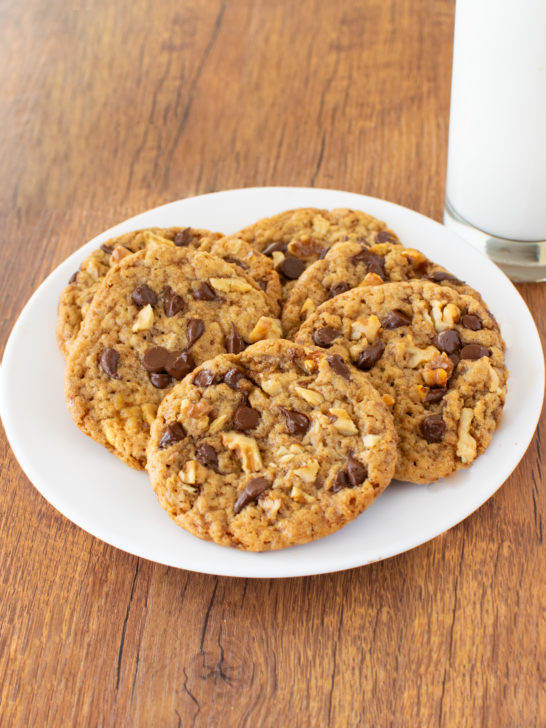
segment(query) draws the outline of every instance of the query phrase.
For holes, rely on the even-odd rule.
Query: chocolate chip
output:
[[[356,366],[363,371],[368,371],[376,364],[383,354],[386,345],[381,341],[379,341],[374,344],[365,348],[359,355],[356,362]]]
[[[139,307],[143,307],[149,304],[153,306],[157,304],[157,297],[155,293],[147,284],[141,284],[135,288],[131,296],[133,303]]]
[[[433,282],[439,283],[443,281],[449,281],[455,284],[462,284],[462,282],[453,275],[445,271],[435,271],[426,276],[426,277]]]
[[[336,493],[349,486],[349,482],[347,474],[344,470],[339,470],[336,475],[334,479],[330,488],[330,492]]]
[[[237,499],[234,505],[234,514],[238,514],[243,508],[251,502],[256,500],[264,491],[271,487],[271,483],[264,477],[260,477],[251,479]]]
[[[215,291],[209,283],[205,282],[201,282],[198,287],[194,290],[193,295],[194,299],[204,301],[211,301],[220,300]]]
[[[266,280],[258,280],[257,282],[260,287],[264,292],[267,291],[268,285],[268,281]]]
[[[206,466],[210,466],[214,468],[218,468],[218,459],[216,450],[210,445],[205,443],[201,443],[196,449],[196,459],[202,464]]]
[[[243,373],[235,367],[231,367],[233,368],[228,369],[224,375],[222,380],[233,390],[237,390],[238,384],[244,377]]]
[[[153,372],[149,374],[149,376],[151,382],[154,387],[159,389],[163,389],[170,385],[172,381],[172,379],[170,375],[164,372]]]
[[[378,243],[390,242],[391,243],[398,243],[397,238],[392,234],[384,230],[377,232],[375,238],[375,242]]]
[[[203,369],[195,376],[193,380],[193,384],[200,387],[207,387],[215,382],[216,376],[211,370]]]
[[[351,262],[355,264],[360,263],[364,263],[367,267],[368,272],[374,273],[384,280],[386,276],[384,267],[385,261],[385,257],[371,252],[364,247],[360,252],[351,258]]]
[[[473,360],[478,359],[485,356],[490,356],[491,354],[490,350],[486,347],[482,345],[475,343],[471,343],[464,346],[460,351],[461,359],[469,359]]]
[[[461,320],[463,327],[475,331],[482,329],[483,325],[481,319],[477,315],[471,314],[466,314],[462,316]]]
[[[194,236],[191,227],[186,228],[177,232],[173,240],[174,244],[177,246],[186,246],[193,240]]]
[[[453,354],[458,352],[462,344],[460,337],[457,331],[452,329],[448,329],[437,334],[434,338],[434,344],[439,350],[448,354]]]
[[[453,352],[455,353],[448,354],[448,358],[450,359],[454,366],[455,367],[456,367],[460,360],[460,356],[459,352]]]
[[[288,430],[289,434],[296,435],[305,435],[310,426],[310,419],[304,414],[297,411],[287,409],[283,407],[279,407],[285,417],[287,430]]]
[[[330,298],[334,297],[338,295],[351,289],[351,286],[346,282],[341,282],[334,285],[330,288],[329,293]]]
[[[120,379],[117,373],[117,371],[119,364],[120,355],[114,348],[106,348],[103,352],[100,359],[100,366],[110,378]]]
[[[337,374],[348,380],[352,379],[351,378],[350,370],[349,368],[341,356],[337,354],[327,356],[327,360],[332,370]]]
[[[340,336],[340,331],[332,327],[323,327],[314,332],[313,336],[313,340],[316,345],[323,348],[327,348],[331,346],[335,339]]]
[[[294,256],[287,256],[278,267],[277,271],[283,274],[288,280],[295,280],[302,274],[306,267],[304,262],[300,259]]]
[[[432,414],[423,419],[420,425],[420,429],[423,437],[429,443],[438,443],[442,441],[445,434],[446,428],[445,422],[443,420],[441,415],[437,414]]]
[[[188,349],[201,337],[205,330],[205,325],[203,320],[199,319],[190,319],[187,325]]]
[[[141,362],[143,367],[149,372],[156,373],[161,372],[165,369],[165,365],[169,356],[168,350],[163,347],[154,347],[147,350],[143,356]]]
[[[225,345],[228,352],[232,354],[237,354],[241,352],[246,348],[247,344],[241,336],[237,328],[234,323],[231,323],[231,333],[225,337]]]
[[[195,367],[195,363],[190,352],[186,351],[179,352],[174,352],[170,353],[164,367],[165,371],[175,379],[180,380],[192,371]]]
[[[425,398],[425,403],[435,403],[439,401],[444,397],[447,392],[447,388],[435,388],[429,390]]]
[[[185,433],[182,427],[179,422],[175,422],[168,425],[164,431],[162,436],[159,442],[159,450],[164,449],[170,446],[176,442],[181,441],[185,437]]]
[[[354,458],[350,457],[349,460],[346,471],[347,471],[347,477],[352,488],[359,485],[364,482],[368,474],[367,468]]]
[[[243,269],[244,270],[249,270],[248,266],[238,259],[231,256],[223,256],[223,260],[229,263],[231,263]]]
[[[398,309],[393,309],[395,310],[390,311],[382,321],[382,325],[384,329],[394,329],[411,324],[411,318],[406,314],[402,311]]]
[[[284,252],[287,250],[287,243],[281,242],[273,242],[266,247],[262,252],[262,254],[271,257],[273,252],[277,251]]]
[[[112,247],[105,244],[101,244],[100,247],[101,251],[109,255],[111,255],[113,251],[113,249]]]
[[[260,418],[260,413],[251,407],[244,405],[239,405],[234,412],[232,418],[234,430],[243,431],[253,429],[258,425]]]
[[[185,309],[185,303],[182,297],[174,292],[170,286],[167,286],[163,292],[163,305],[166,316],[170,318],[174,316]]]
[[[79,270],[73,273],[68,282],[70,284],[77,282],[77,278],[78,276]]]

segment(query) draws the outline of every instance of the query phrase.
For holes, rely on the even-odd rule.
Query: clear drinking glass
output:
[[[537,281],[546,279],[546,0],[457,0],[456,5],[446,197],[444,223],[484,252],[514,280]]]

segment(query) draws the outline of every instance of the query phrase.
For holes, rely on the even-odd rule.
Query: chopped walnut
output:
[[[267,379],[262,381],[260,386],[262,390],[266,392],[268,395],[273,396],[280,394],[282,390],[281,382],[277,379],[273,378],[271,379]]]
[[[460,311],[458,307],[451,303],[449,303],[442,308],[442,304],[437,301],[433,301],[432,304],[431,313],[436,331],[440,332],[449,329],[453,329],[460,316]]]
[[[316,373],[318,369],[318,365],[315,359],[310,358],[306,358],[301,363],[302,367],[306,373],[311,374]]]
[[[300,397],[313,406],[318,406],[324,401],[324,397],[318,392],[314,390],[307,389],[296,385],[294,388],[295,393]]]
[[[426,368],[421,370],[421,375],[425,384],[429,387],[446,387],[448,379],[448,375],[445,369],[428,369]]]
[[[92,258],[87,264],[85,270],[94,280],[98,280],[100,273],[96,261]]]
[[[429,346],[424,349],[420,349],[409,342],[406,344],[403,340],[396,343],[396,353],[404,356],[410,355],[405,365],[410,368],[416,368],[421,364],[431,361],[435,357],[439,355],[439,352],[437,348],[433,346]]]
[[[196,487],[183,482],[182,483],[180,487],[181,489],[182,490],[192,495],[194,495],[198,492]]]
[[[103,431],[108,442],[115,447],[116,444],[119,425],[118,421],[114,419],[109,419],[102,422]]]
[[[424,266],[427,262],[427,258],[419,251],[415,249],[407,248],[400,251],[401,255],[403,255],[407,260],[409,264],[415,268],[419,268]]]
[[[154,318],[154,313],[151,304],[148,304],[142,308],[137,315],[136,320],[132,328],[132,332],[137,332],[142,330],[146,330],[150,329],[153,324]]]
[[[299,468],[292,470],[293,474],[297,476],[307,483],[312,483],[315,481],[319,468],[319,464],[315,462],[311,462],[306,465]]]
[[[326,235],[330,227],[329,221],[321,215],[318,214],[313,217],[313,230],[321,235]]]
[[[290,254],[302,259],[309,259],[319,254],[323,246],[308,236],[302,236],[302,237],[289,243],[287,249]]]
[[[300,320],[304,320],[312,313],[313,313],[316,308],[315,304],[311,298],[307,298],[302,306],[300,310]]]
[[[474,460],[477,454],[477,443],[470,433],[470,425],[473,418],[473,410],[469,408],[462,408],[461,415],[459,422],[457,448],[456,453],[463,463],[468,463]]]
[[[284,261],[285,257],[285,256],[281,251],[275,250],[277,251],[273,251],[272,256],[273,264],[275,269],[279,267],[280,264]]]
[[[155,247],[166,245],[174,247],[174,242],[162,236],[157,234],[150,231],[144,231],[142,234],[142,239],[145,244],[145,248],[151,249]]]
[[[417,385],[416,388],[418,396],[421,402],[424,402],[426,398],[428,392],[428,388],[422,385]]]
[[[333,427],[341,434],[347,436],[358,434],[358,429],[347,412],[347,411],[342,408],[331,408],[328,413],[336,418],[333,423]]]
[[[363,440],[364,448],[369,449],[376,445],[381,439],[381,435],[377,434],[368,434],[364,436]]]
[[[265,316],[261,316],[250,334],[248,338],[251,343],[266,339],[274,339],[282,337],[282,330],[280,322],[278,319]]]
[[[111,255],[110,262],[112,265],[117,263],[132,253],[132,252],[123,246],[116,246]]]
[[[225,414],[221,414],[215,419],[211,422],[208,429],[211,434],[215,434],[220,431],[228,420],[229,416]]]
[[[384,280],[376,273],[372,272],[368,272],[362,281],[359,285],[359,287],[363,286],[367,286],[380,285],[384,283]]]
[[[313,502],[315,499],[310,495],[306,493],[297,486],[293,486],[290,493],[290,497],[298,503],[306,503]]]
[[[266,514],[269,519],[274,520],[277,516],[279,510],[282,504],[282,500],[278,498],[268,497],[261,497],[260,500],[260,506]]]
[[[190,485],[194,485],[197,481],[197,472],[198,462],[195,460],[190,460],[185,462],[183,467],[179,474],[180,479],[185,483]]]
[[[381,328],[381,322],[375,314],[373,314],[369,317],[356,320],[351,326],[351,332],[350,336],[351,340],[358,340],[364,335],[369,343],[374,343],[378,333]]]
[[[217,290],[228,293],[233,292],[242,293],[250,291],[253,287],[248,283],[242,279],[238,278],[210,278],[211,285]]]
[[[234,431],[229,431],[221,434],[223,445],[237,454],[241,460],[242,468],[245,473],[252,473],[257,472],[263,468],[263,466],[258,446],[255,439]]]

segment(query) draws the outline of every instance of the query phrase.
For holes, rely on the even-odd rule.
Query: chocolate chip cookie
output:
[[[307,267],[326,253],[329,248],[336,243],[346,241],[358,242],[366,247],[381,242],[399,243],[398,238],[383,222],[363,212],[342,208],[331,210],[324,210],[312,208],[301,208],[283,212],[272,217],[262,219],[237,233],[236,236],[246,241],[259,251],[272,258],[275,268],[281,277],[285,297]]]
[[[400,281],[412,279],[427,279],[472,295],[480,296],[461,281],[417,250],[387,242],[377,243],[367,247],[355,242],[336,243],[329,249],[324,258],[316,261],[307,268],[295,283],[287,297],[283,307],[282,320],[284,335],[288,338],[292,338],[302,323],[320,305],[331,298],[359,285],[369,286],[391,281]]]
[[[57,332],[57,341],[62,353],[66,357],[77,334],[95,292],[108,271],[125,257],[147,247],[168,241],[171,245],[196,247],[205,239],[212,241],[222,238],[221,234],[193,228],[171,227],[173,228],[152,228],[133,231],[109,240],[88,256],[72,276],[67,286],[61,294],[58,307]]]
[[[172,390],[162,402],[152,429],[148,452],[148,471],[161,505],[178,524],[200,538],[252,551],[264,551],[304,543],[334,532],[361,513],[390,482],[396,459],[396,437],[390,413],[364,375],[344,362],[338,355],[315,348],[305,348],[284,340],[260,342],[237,355],[222,355],[203,364]]]
[[[498,424],[504,403],[508,373],[504,363],[504,344],[497,323],[481,300],[431,282],[413,281],[354,288],[322,304],[303,324],[296,337],[297,342],[319,346],[329,353],[347,357],[356,367],[365,372],[391,409],[400,440],[398,462],[395,477],[417,483],[428,483],[462,468],[468,468],[487,447]]]
[[[97,289],[79,333],[72,346],[66,365],[65,392],[68,408],[76,424],[86,433],[134,468],[144,468],[150,426],[156,415],[157,406],[172,385],[193,370],[195,366],[216,354],[241,351],[250,343],[268,337],[280,336],[280,322],[272,316],[267,298],[255,281],[240,268],[207,253],[173,246],[157,245],[128,256],[110,270]]]

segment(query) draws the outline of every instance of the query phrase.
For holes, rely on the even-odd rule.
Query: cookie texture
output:
[[[160,503],[177,524],[201,538],[252,551],[277,549],[314,540],[336,531],[363,511],[387,486],[394,471],[396,456],[396,435],[389,411],[364,375],[345,363],[341,358],[314,347],[305,348],[285,340],[261,341],[237,355],[223,355],[202,364],[165,396],[153,425],[148,450],[148,470]]]
[[[72,276],[68,284],[61,294],[58,307],[57,330],[57,339],[60,350],[66,357],[80,327],[94,294],[104,277],[114,265],[130,254],[167,241],[172,245],[197,247],[204,240],[213,241],[222,237],[220,233],[215,233],[205,230],[190,228],[170,227],[172,228],[152,228],[133,231],[107,241],[85,259],[78,270]]]
[[[368,246],[356,242],[336,243],[329,249],[323,259],[318,260],[310,265],[295,282],[284,303],[282,314],[283,335],[292,339],[303,321],[324,302],[359,285],[368,286],[381,284],[385,282],[418,279],[430,280],[468,294],[480,297],[477,293],[441,266],[431,261],[419,251],[388,242],[378,243]]]
[[[271,310],[275,316],[279,316],[281,312],[282,288],[279,276],[274,268],[273,261],[268,257],[260,253],[250,246],[246,241],[233,236],[229,238],[223,237],[217,239],[212,237],[204,238],[199,241],[198,249],[209,253],[238,266],[256,281],[267,297]]]
[[[417,483],[428,483],[470,466],[489,444],[500,418],[505,399],[508,373],[504,363],[504,344],[496,321],[481,301],[474,297],[431,282],[414,280],[367,287],[357,287],[324,303],[304,322],[295,339],[305,345],[316,345],[331,353],[348,357],[355,366],[364,371],[391,408],[399,437],[399,456],[395,477]]]
[[[82,326],[71,348],[65,370],[65,394],[69,410],[77,426],[132,467],[144,469],[150,426],[156,416],[157,406],[170,388],[203,361],[217,354],[241,351],[247,344],[269,336],[280,336],[280,322],[274,318],[264,292],[241,268],[204,252],[160,244],[126,257],[109,271],[96,291]]]
[[[238,232],[236,236],[246,241],[259,251],[271,257],[283,284],[283,292],[286,297],[296,281],[308,266],[323,256],[330,247],[338,242],[351,241],[367,246],[380,242],[399,243],[398,238],[383,222],[363,212],[342,208],[330,210],[311,208],[301,208],[283,212],[274,216],[262,219]]]

